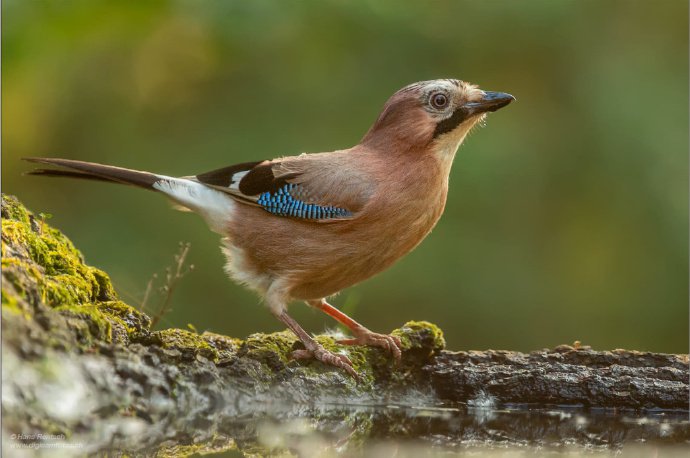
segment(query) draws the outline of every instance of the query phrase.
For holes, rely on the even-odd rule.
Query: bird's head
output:
[[[453,154],[468,132],[490,112],[498,110],[515,99],[511,94],[479,90],[477,86],[460,80],[450,79],[441,79],[415,83],[400,89],[387,101],[380,115],[361,142],[376,148],[393,148],[398,151],[427,149],[447,151]]]

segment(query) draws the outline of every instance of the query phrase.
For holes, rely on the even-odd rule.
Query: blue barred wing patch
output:
[[[352,213],[346,209],[333,206],[326,206],[310,203],[309,204],[300,199],[300,186],[296,184],[288,183],[273,193],[269,192],[262,193],[256,203],[270,213],[280,216],[289,216],[304,219],[315,220],[350,217]]]

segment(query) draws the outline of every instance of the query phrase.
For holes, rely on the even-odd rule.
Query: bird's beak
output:
[[[484,95],[482,100],[465,104],[463,107],[468,115],[473,115],[495,111],[507,105],[515,99],[515,97],[509,94],[501,92],[484,91]]]

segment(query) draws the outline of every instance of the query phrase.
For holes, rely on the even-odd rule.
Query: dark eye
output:
[[[443,109],[447,106],[449,101],[447,96],[445,94],[441,93],[437,93],[432,95],[430,100],[433,107],[437,109]]]

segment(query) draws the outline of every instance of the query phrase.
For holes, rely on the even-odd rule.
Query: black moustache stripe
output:
[[[433,136],[435,138],[441,135],[453,130],[466,119],[467,116],[465,110],[462,108],[457,108],[451,116],[437,123]]]

